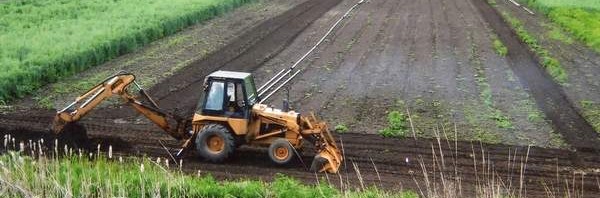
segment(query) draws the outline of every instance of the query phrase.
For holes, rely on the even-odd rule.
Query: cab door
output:
[[[205,115],[219,116],[223,116],[225,108],[225,87],[226,81],[212,81],[208,86],[208,90],[206,91],[206,95],[203,102],[202,108],[202,114]]]

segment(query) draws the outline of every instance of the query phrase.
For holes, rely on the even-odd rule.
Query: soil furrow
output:
[[[521,82],[535,99],[539,107],[551,122],[557,132],[561,133],[567,141],[575,148],[579,150],[590,151],[599,151],[600,147],[599,136],[592,127],[579,113],[571,102],[566,96],[562,88],[553,81],[536,59],[535,56],[526,45],[519,41],[514,32],[497,12],[497,11],[484,1],[480,0],[472,0],[473,4],[477,7],[481,14],[491,27],[497,33],[499,37],[508,48],[508,58],[511,63],[510,65],[514,72],[519,78]]]

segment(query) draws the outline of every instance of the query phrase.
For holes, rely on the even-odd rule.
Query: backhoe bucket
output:
[[[301,132],[305,135],[311,135],[315,139],[314,143],[316,148],[316,154],[312,163],[311,167],[311,171],[325,172],[332,173],[337,173],[343,159],[340,150],[337,148],[336,143],[327,126],[325,122],[317,120],[317,118],[313,115],[307,118],[303,118],[306,129]]]
[[[87,135],[87,131],[85,127],[76,122],[66,122],[57,116],[56,115],[52,128],[53,135],[58,141],[62,145],[66,145],[70,148],[77,149],[82,149],[86,150],[91,148],[91,144],[90,140]]]

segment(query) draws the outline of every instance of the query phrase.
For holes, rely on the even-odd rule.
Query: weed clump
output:
[[[506,56],[508,52],[508,51],[507,47],[498,39],[496,37],[493,41],[493,45],[494,49],[498,55],[502,56]]]
[[[510,122],[510,117],[507,116],[502,114],[502,112],[498,110],[495,110],[490,116],[495,122],[497,126],[497,127],[505,129],[514,129],[514,125],[513,127],[511,120]]]
[[[379,131],[379,134],[385,137],[405,137],[408,131],[407,116],[404,114],[398,111],[392,111],[388,113],[388,126],[385,128]]]
[[[345,133],[349,131],[349,129],[346,125],[342,124],[337,124],[339,125],[336,125],[334,129],[335,129],[336,132],[341,133]]]

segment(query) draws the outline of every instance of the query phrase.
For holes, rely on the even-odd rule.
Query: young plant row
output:
[[[0,80],[0,101],[6,101],[21,97],[46,84],[81,71],[88,68],[105,62],[120,55],[133,51],[146,44],[160,38],[174,33],[189,25],[206,20],[252,0],[185,0],[163,1],[145,0],[111,1],[94,0],[90,1],[55,0],[41,0],[37,1],[9,1],[0,5]]]

